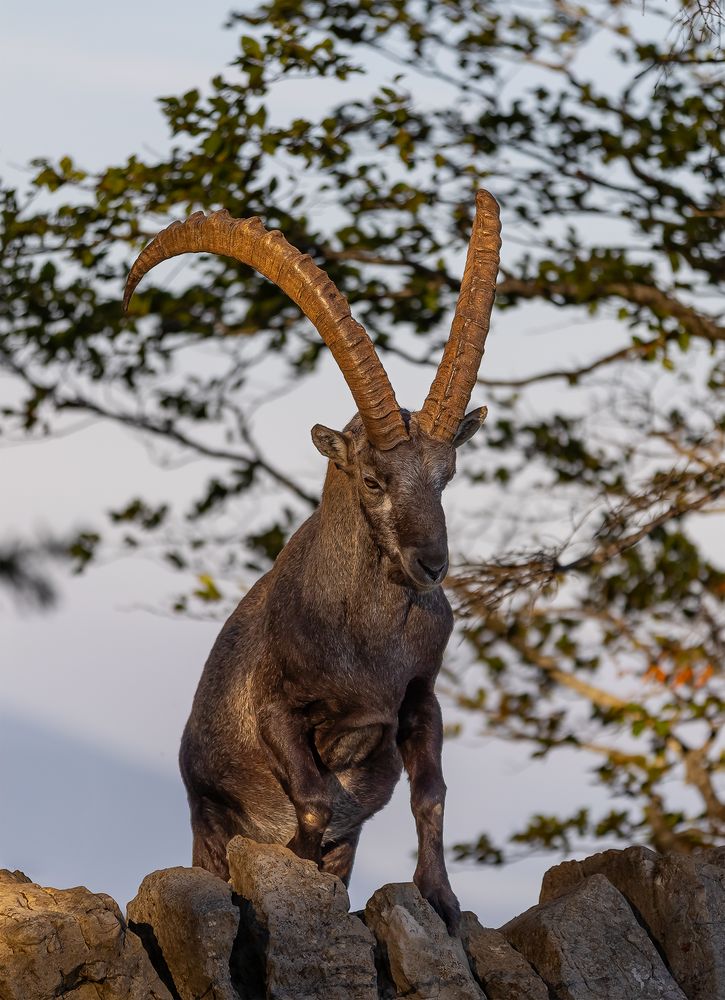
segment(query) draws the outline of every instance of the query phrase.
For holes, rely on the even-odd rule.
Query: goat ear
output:
[[[453,440],[453,444],[456,448],[468,441],[480,428],[485,420],[488,412],[487,407],[483,406],[475,409],[466,414],[460,423],[455,436]]]
[[[311,430],[311,434],[314,445],[321,454],[334,462],[339,467],[346,467],[349,463],[348,441],[344,434],[317,423]]]

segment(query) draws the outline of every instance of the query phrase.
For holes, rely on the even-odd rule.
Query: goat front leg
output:
[[[413,882],[444,920],[451,935],[457,934],[460,921],[460,905],[450,886],[445,863],[443,841],[443,821],[446,786],[443,779],[441,759],[442,747],[442,721],[440,707],[433,689],[433,681],[415,679],[409,686],[399,713],[398,744],[410,782],[412,811],[415,819],[418,838],[418,859]]]
[[[360,830],[358,829],[347,836],[325,845],[323,852],[321,870],[337,875],[342,880],[346,887],[349,886],[350,877],[354,861]]]
[[[273,772],[295,809],[297,820],[297,830],[286,846],[301,858],[314,861],[320,867],[322,859],[322,839],[331,818],[331,805],[325,782],[319,770],[313,753],[310,733],[303,717],[284,703],[278,701],[266,704],[258,714],[258,734],[262,745],[268,754]]]

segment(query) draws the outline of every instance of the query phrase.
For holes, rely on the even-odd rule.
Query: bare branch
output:
[[[448,577],[446,583],[458,597],[463,611],[479,611],[488,617],[493,607],[515,592],[533,588],[542,589],[557,578],[604,564],[638,543],[662,525],[702,508],[725,493],[725,463],[720,463],[683,481],[682,474],[674,470],[667,482],[659,481],[648,490],[631,496],[608,518],[609,539],[596,544],[587,553],[567,562],[560,561],[561,548],[516,560],[503,559],[484,564],[463,564],[461,572]],[[674,498],[668,506],[636,529],[611,538],[611,533],[618,525],[626,525],[633,516],[647,508],[662,503],[667,494],[668,487]],[[698,487],[698,492],[688,498],[685,493]]]

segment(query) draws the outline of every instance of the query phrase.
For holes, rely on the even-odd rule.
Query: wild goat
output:
[[[345,377],[359,411],[341,433],[318,424],[311,429],[314,445],[329,461],[320,505],[291,538],[270,571],[253,586],[224,625],[205,666],[181,743],[180,765],[189,798],[193,836],[193,863],[227,878],[226,845],[235,834],[285,845],[348,882],[362,824],[387,803],[404,767],[408,773],[419,848],[414,882],[455,933],[460,911],[446,872],[442,834],[445,787],[441,766],[442,723],[434,685],[452,626],[452,611],[441,587],[448,568],[447,534],[440,494],[455,472],[455,450],[479,429],[487,413],[483,407],[464,415],[482,357],[494,296],[501,238],[498,205],[488,192],[479,191],[465,270],[450,336],[426,401],[418,413],[401,409],[367,331],[351,317],[349,303],[323,271],[256,218],[235,221],[226,211],[196,214],[165,229],[143,250],[129,274],[124,300],[125,308],[140,280],[157,263],[190,251],[227,255],[257,269],[289,295],[319,331]]]

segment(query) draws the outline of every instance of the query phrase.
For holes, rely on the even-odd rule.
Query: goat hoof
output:
[[[322,864],[322,854],[321,845],[314,846],[295,836],[287,843],[286,847],[302,860],[308,860],[313,861],[319,869]]]
[[[430,886],[417,885],[422,895],[443,920],[446,925],[449,935],[453,937],[458,935],[461,915],[460,905],[449,884],[439,884]]]

